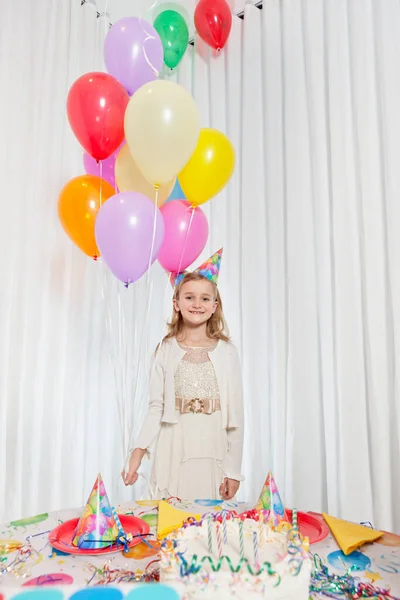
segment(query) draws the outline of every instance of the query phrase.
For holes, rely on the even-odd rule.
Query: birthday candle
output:
[[[209,515],[207,520],[208,532],[208,550],[209,554],[212,554],[213,547],[212,542],[212,530],[211,519],[211,515]]]
[[[114,518],[115,522],[121,536],[126,537],[126,535],[121,523],[118,515],[114,507],[112,507],[111,510],[112,510],[112,514]]]
[[[253,543],[254,557],[254,561],[256,568],[259,568],[259,548],[258,537],[258,533],[257,531],[253,531]]]
[[[221,557],[222,555],[222,539],[221,534],[220,525],[221,524],[217,523],[217,527],[216,532],[217,538],[218,556]]]
[[[226,510],[223,510],[222,514],[223,532],[223,538],[224,544],[227,544],[227,515]]]
[[[292,526],[296,533],[298,534],[298,524],[297,513],[297,509],[294,508],[292,512]]]
[[[239,523],[239,538],[240,558],[243,559],[244,559],[244,546],[243,527],[243,521],[240,520]]]
[[[263,545],[264,541],[264,519],[262,511],[259,511],[258,514],[259,518],[258,522],[259,528],[259,544],[262,545]]]

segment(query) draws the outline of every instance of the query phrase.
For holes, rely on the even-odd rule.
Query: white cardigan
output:
[[[226,477],[242,481],[241,468],[243,448],[243,440],[244,418],[241,368],[239,357],[235,345],[220,340],[214,350],[210,352],[209,357],[213,365],[219,389],[223,428],[227,431],[228,441],[228,452],[224,465],[224,472]],[[155,356],[151,370],[150,385],[149,410],[144,422],[135,447],[144,449],[148,449],[153,444],[159,433],[163,423],[176,424],[178,417],[175,407],[175,374],[178,366],[186,351],[181,348],[174,337],[162,343]]]

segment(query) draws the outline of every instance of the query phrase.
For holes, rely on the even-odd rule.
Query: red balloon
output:
[[[97,72],[92,72],[85,74],[76,80],[69,91],[67,101],[67,114],[73,132],[84,149],[96,160],[104,160],[113,154],[124,140],[124,118],[126,107],[129,101],[129,96],[124,87],[113,77],[107,73]]]
[[[232,15],[231,10],[226,0],[200,0],[196,7],[194,15],[194,21],[196,29],[201,38],[211,47],[218,50],[222,49],[225,45],[230,33],[232,24]]]

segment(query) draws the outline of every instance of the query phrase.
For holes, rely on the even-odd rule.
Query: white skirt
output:
[[[221,499],[219,488],[224,478],[223,465],[227,450],[227,435],[222,426],[221,410],[210,414],[182,414],[177,411],[178,424],[162,424],[156,445],[151,480],[151,486],[156,498],[178,497],[185,500],[200,499]]]

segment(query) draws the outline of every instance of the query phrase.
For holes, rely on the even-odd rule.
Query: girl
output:
[[[136,482],[141,461],[156,439],[156,447],[151,482],[158,498],[175,496],[187,499],[199,498],[228,500],[234,497],[242,480],[241,469],[243,442],[243,408],[241,371],[237,352],[226,333],[221,299],[217,285],[222,249],[193,273],[177,275],[173,300],[173,314],[168,333],[156,352],[150,382],[150,395],[149,410],[137,442],[137,446],[132,452],[127,473],[121,473],[126,486]]]

